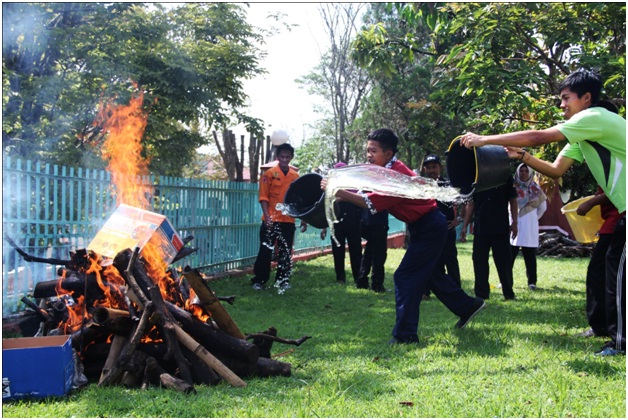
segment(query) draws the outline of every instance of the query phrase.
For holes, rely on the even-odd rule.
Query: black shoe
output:
[[[414,344],[419,342],[418,337],[414,337],[400,338],[394,337],[388,341],[389,346],[390,345],[409,344]]]
[[[357,282],[356,283],[356,288],[361,289],[368,289],[368,282],[364,283],[359,281]]]
[[[508,301],[512,300],[513,301],[517,300],[516,296],[512,295],[514,296],[504,297],[504,300]]]
[[[336,280],[337,282],[337,283],[341,284],[345,284],[346,282],[347,281],[343,278],[340,278]]]
[[[456,328],[463,329],[481,310],[485,308],[486,304],[482,299],[476,298],[472,309],[469,314],[465,316],[460,318],[456,324]]]
[[[381,285],[372,285],[371,290],[376,293],[384,293],[386,292],[385,288]]]

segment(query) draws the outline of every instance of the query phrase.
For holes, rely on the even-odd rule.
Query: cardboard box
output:
[[[149,242],[153,243],[161,250],[163,259],[168,265],[183,246],[182,240],[172,225],[166,217],[156,213],[122,204],[116,210],[89,244],[88,249],[106,257],[113,258],[120,252],[128,248],[133,250],[138,246],[141,250]]]
[[[75,368],[70,335],[61,336],[32,337],[26,338],[3,339],[2,346],[2,381],[3,401],[28,397],[37,398],[52,396],[64,396],[72,389]]]

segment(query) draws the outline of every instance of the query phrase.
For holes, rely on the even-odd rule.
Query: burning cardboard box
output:
[[[163,260],[167,263],[171,263],[183,246],[182,240],[170,222],[165,216],[145,210],[121,204],[111,216],[90,243],[88,249],[106,257],[113,258],[120,252],[128,248],[132,250],[138,247],[142,250],[149,241],[161,250]]]

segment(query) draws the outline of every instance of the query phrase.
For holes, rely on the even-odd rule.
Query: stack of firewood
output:
[[[539,246],[537,251],[537,255],[542,256],[562,258],[578,258],[576,257],[590,258],[595,244],[581,244],[578,242],[570,239],[563,234],[557,231],[551,232],[542,232],[539,237]]]
[[[236,387],[247,386],[243,378],[254,376],[291,376],[291,365],[271,358],[271,348],[274,341],[298,346],[311,337],[305,336],[296,340],[277,338],[277,331],[273,326],[263,332],[243,335],[220,301],[233,304],[235,297],[219,297],[210,289],[207,279],[196,269],[185,267],[180,274],[175,270],[167,270],[171,277],[170,290],[164,292],[150,276],[148,264],[140,255],[139,249],[132,251],[128,249],[117,254],[113,261],[105,262],[95,271],[94,265],[85,262],[94,256],[84,249],[71,253],[71,260],[65,262],[60,279],[41,282],[36,285],[33,295],[37,302],[24,297],[23,302],[29,306],[30,315],[40,321],[39,335],[71,334],[73,346],[78,352],[85,376],[103,386],[119,384],[131,387],[146,387],[153,385],[173,388],[186,393],[195,392],[194,384],[215,385],[223,380]],[[118,276],[111,276],[111,269],[117,272]]]

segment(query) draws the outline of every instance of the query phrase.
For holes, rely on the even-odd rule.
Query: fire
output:
[[[64,333],[67,334],[75,331],[80,328],[85,310],[85,300],[83,295],[76,298],[73,297],[74,293],[73,291],[65,290],[62,286],[62,282],[66,277],[64,272],[57,283],[55,289],[58,299],[54,306],[58,311],[67,310],[67,318],[60,322],[59,328],[62,328]]]
[[[94,124],[101,126],[106,136],[102,149],[102,155],[112,176],[117,195],[117,205],[124,204],[146,210],[151,207],[150,198],[153,194],[152,187],[142,182],[142,178],[149,175],[148,165],[150,160],[143,155],[142,140],[149,116],[142,108],[144,95],[140,92],[137,96],[132,97],[128,105],[122,105],[109,101],[103,105]],[[85,306],[86,304],[96,307],[127,310],[130,302],[125,300],[126,284],[124,277],[112,263],[104,264],[104,258],[90,250],[85,267],[81,270],[86,279],[95,280],[105,296],[96,302],[85,302],[84,296],[72,297],[72,291],[63,290],[61,286],[63,279],[59,280],[56,290],[60,307],[67,308],[67,315],[59,326],[67,333],[76,331],[89,321],[91,317]],[[184,303],[177,286],[168,271],[168,264],[163,257],[167,245],[159,242],[163,240],[155,236],[142,248],[141,259],[148,276],[159,288],[163,298],[179,306],[183,306],[200,319],[205,321],[210,318],[200,307]],[[155,326],[143,341],[160,341]]]
[[[141,141],[146,127],[148,116],[146,112],[142,110],[143,95],[141,92],[137,97],[131,98],[129,106],[114,105],[111,101],[105,105],[99,114],[97,121],[101,123],[104,130],[108,135],[103,146],[103,158],[109,162],[107,168],[111,173],[117,192],[117,204],[123,203],[144,209],[148,208],[148,199],[152,194],[152,188],[140,183],[140,178],[149,174],[148,167],[149,159],[142,156],[142,146]]]

